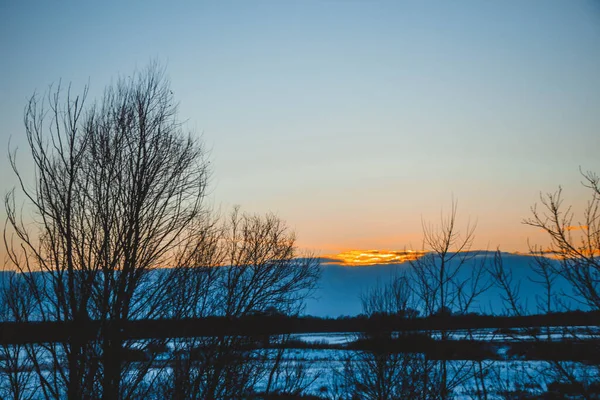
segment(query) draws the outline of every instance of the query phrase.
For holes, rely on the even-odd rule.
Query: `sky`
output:
[[[436,222],[458,200],[459,227],[477,221],[475,247],[525,252],[529,243],[544,243],[542,232],[522,224],[540,193],[554,191],[562,184],[566,201],[580,211],[587,198],[578,169],[600,171],[600,2],[580,0],[478,1],[196,1],[60,2],[0,0],[0,193],[4,194],[16,184],[7,159],[8,143],[17,148],[22,170],[29,174],[23,124],[23,107],[33,92],[45,93],[51,83],[71,82],[75,91],[90,83],[90,98],[99,97],[106,84],[158,60],[166,67],[185,127],[204,140],[213,168],[210,203],[224,212],[239,204],[245,212],[274,212],[298,233],[298,246],[324,255],[359,249],[420,249],[422,220]]]

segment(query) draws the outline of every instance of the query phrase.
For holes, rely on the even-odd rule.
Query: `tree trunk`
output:
[[[115,400],[119,398],[120,386],[121,362],[121,356],[122,342],[120,332],[120,324],[116,321],[112,321],[107,324],[104,332],[103,353],[104,364],[103,393],[103,399],[108,400]]]

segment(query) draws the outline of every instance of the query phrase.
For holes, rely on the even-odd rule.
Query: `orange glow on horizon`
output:
[[[557,260],[577,259],[579,257],[572,253],[567,253],[559,250],[555,250],[551,248],[547,248],[540,250],[531,250],[528,252],[520,252],[518,251],[509,253],[512,254],[526,256],[539,256]],[[600,249],[579,248],[578,250],[580,254],[584,257],[596,257],[600,256]]]
[[[580,231],[578,230],[584,231],[584,232],[589,230],[589,227],[586,225],[575,225],[573,226],[566,226],[565,229],[567,231]]]
[[[346,266],[368,266],[382,264],[398,264],[417,259],[427,253],[423,251],[403,250],[399,251],[377,250],[350,250],[334,255],[326,255],[322,257],[329,259],[329,261],[324,264],[333,264],[333,263]]]

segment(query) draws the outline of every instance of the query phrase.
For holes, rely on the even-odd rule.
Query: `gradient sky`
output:
[[[600,172],[600,2],[571,0],[482,1],[308,1],[116,2],[0,1],[0,191],[2,195],[15,184],[5,155],[9,139],[26,161],[22,118],[25,101],[36,90],[43,93],[53,81],[73,82],[75,90],[90,82],[92,97],[97,97],[107,83],[157,59],[166,65],[185,125],[203,138],[210,151],[213,170],[211,201],[225,211],[237,203],[250,212],[275,212],[297,231],[300,246],[326,254],[351,249],[400,249],[420,246],[421,219],[438,220],[441,209],[449,209],[452,196],[458,200],[460,221],[478,220],[476,247],[526,251],[528,239],[542,241],[540,233],[521,224],[541,191],[552,191],[563,184],[567,201],[581,207],[586,195],[580,185],[579,166]]]

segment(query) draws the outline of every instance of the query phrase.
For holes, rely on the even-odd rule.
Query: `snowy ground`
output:
[[[459,400],[477,398],[476,393],[482,390],[481,385],[485,383],[488,399],[503,398],[501,391],[522,389],[540,393],[546,389],[547,384],[556,380],[554,365],[549,362],[537,361],[504,359],[497,361],[447,361],[449,375],[454,374],[460,378],[460,384],[453,390]],[[294,365],[303,364],[305,373],[306,392],[325,397],[332,394],[344,373],[345,363],[365,363],[357,351],[338,349],[317,349],[293,348],[285,350],[284,361]],[[306,334],[292,335],[293,339],[315,344],[344,345],[356,339],[358,335],[354,333],[333,333],[331,334]],[[489,341],[503,341],[528,339],[528,337],[523,330],[514,330],[509,333],[502,333],[492,330],[482,330],[472,335],[475,339]],[[584,380],[598,380],[598,368],[580,363],[561,363],[562,368],[569,370],[576,378]],[[552,339],[563,335],[561,328],[555,328],[549,332]],[[583,327],[574,332],[579,336],[589,335],[590,331]],[[170,359],[173,347],[169,346],[171,350],[158,357],[164,361]],[[456,339],[464,338],[468,332],[458,331],[453,334]],[[6,384],[6,376],[0,373],[0,388]],[[255,389],[261,390],[262,382]],[[482,378],[477,381],[476,372]],[[499,354],[505,354],[501,348]],[[599,332],[596,326],[594,332]],[[22,372],[28,375],[32,372]],[[541,331],[544,336],[547,332]]]

